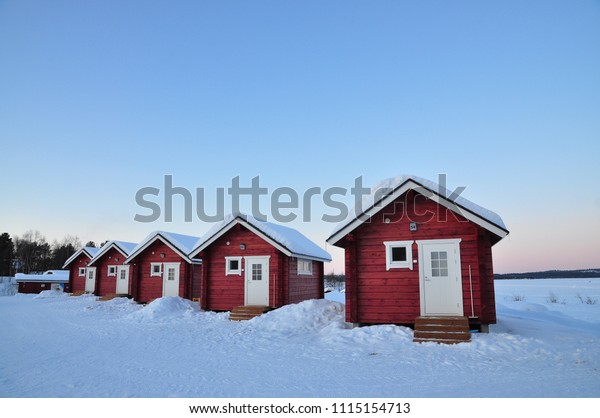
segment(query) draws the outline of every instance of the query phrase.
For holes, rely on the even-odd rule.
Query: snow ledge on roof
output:
[[[386,179],[381,181],[371,188],[371,192],[363,197],[360,207],[357,205],[351,210],[345,220],[337,224],[330,235],[330,239],[340,231],[349,225],[356,219],[367,212],[376,205],[380,205],[383,198],[393,193],[405,184],[411,181],[416,184],[415,190],[419,191],[419,186],[422,187],[421,193],[427,195],[435,194],[450,202],[451,202],[507,232],[508,231],[503,221],[499,215],[492,211],[482,207],[459,195],[455,196],[450,191],[440,184],[424,178],[408,174],[404,174]]]
[[[191,253],[192,255],[205,245],[222,230],[237,219],[248,224],[289,251],[289,256],[314,258],[323,261],[331,261],[331,257],[329,253],[295,229],[285,226],[258,219],[250,215],[242,214],[229,214],[220,222],[216,224],[199,240]]]

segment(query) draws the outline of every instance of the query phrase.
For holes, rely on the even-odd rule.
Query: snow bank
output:
[[[17,294],[18,288],[16,284],[11,282],[6,282],[8,283],[0,283],[0,296],[12,296],[16,294]]]
[[[65,293],[61,290],[45,290],[34,296],[34,299],[43,299],[58,298],[62,298],[69,297],[69,293]]]
[[[133,319],[144,321],[145,320],[162,320],[160,319],[171,320],[180,317],[190,317],[199,312],[198,304],[180,297],[169,296],[156,299],[139,310],[130,314],[129,317]]]
[[[250,320],[249,323],[256,329],[263,331],[271,331],[284,333],[297,334],[307,333],[329,329],[339,329],[345,327],[344,320],[345,312],[345,308],[343,304],[327,300],[308,300],[297,304],[287,305]]]
[[[94,296],[36,298],[28,293],[0,299],[1,337],[0,354],[0,394],[5,397],[289,397],[414,397],[597,397],[600,393],[600,304],[583,304],[576,295],[600,299],[600,279],[591,280],[546,280],[496,282],[498,324],[492,326],[489,334],[474,334],[472,343],[449,346],[432,343],[414,344],[410,328],[390,324],[344,329],[344,305],[330,300],[311,300],[277,309],[250,321],[228,321],[228,313],[201,312],[193,302],[177,298],[161,298],[143,307],[124,298],[101,302]],[[550,291],[560,297],[560,303],[552,303],[547,300]],[[522,296],[515,302],[513,294]]]
[[[325,298],[328,300],[345,304],[345,292],[341,291],[334,290],[325,294]]]

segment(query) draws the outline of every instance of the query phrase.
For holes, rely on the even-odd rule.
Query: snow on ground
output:
[[[489,334],[475,334],[471,343],[452,346],[413,343],[411,329],[390,325],[350,328],[344,323],[344,294],[336,291],[327,294],[328,300],[313,300],[275,310],[251,321],[233,322],[228,320],[228,313],[202,312],[193,303],[179,298],[161,298],[143,307],[123,298],[101,303],[93,296],[68,297],[58,292],[46,291],[41,294],[0,297],[0,396],[6,397],[600,397],[600,301],[594,304],[581,303],[577,295],[600,299],[600,279],[496,281],[499,320]],[[560,304],[546,301],[551,290],[561,299]]]
[[[9,280],[4,280],[0,281],[0,296],[12,296],[16,294],[18,290],[18,286],[14,278],[5,278]]]

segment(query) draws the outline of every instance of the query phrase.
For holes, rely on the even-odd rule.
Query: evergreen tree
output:
[[[8,233],[2,233],[0,236],[0,276],[10,276],[12,272],[12,262],[14,255],[14,245],[12,239]]]

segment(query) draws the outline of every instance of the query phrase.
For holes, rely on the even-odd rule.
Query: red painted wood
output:
[[[245,260],[242,258],[242,266],[244,270],[241,275],[226,275],[225,257],[269,256],[269,306],[278,307],[291,303],[296,303],[304,300],[322,297],[323,291],[323,263],[313,261],[313,274],[309,276],[297,275],[297,263],[295,259],[288,257],[266,241],[242,225],[238,224],[225,233],[202,252],[203,268],[206,274],[202,283],[203,288],[201,304],[203,309],[214,310],[232,310],[234,307],[244,305],[245,299]],[[240,250],[240,244],[245,244],[245,250]]]
[[[108,266],[113,265],[117,266],[124,265],[125,256],[113,247],[95,261],[92,267],[96,267],[96,290],[95,294],[102,296],[116,293],[116,273],[113,277],[108,275]],[[131,286],[131,278],[130,280],[129,286]],[[130,273],[130,279],[131,277],[131,271]]]
[[[43,291],[47,290],[51,290],[53,282],[18,282],[18,292],[25,294],[37,294]]]
[[[312,261],[312,274],[298,274],[296,257],[289,260],[289,280],[288,303],[298,303],[304,300],[321,298],[323,291],[323,283],[321,269],[322,262]]]
[[[163,296],[163,276],[151,276],[151,263],[180,263],[179,290],[179,296],[190,299],[189,288],[189,280],[191,280],[191,265],[177,253],[159,239],[157,239],[134,258],[129,264],[135,266],[135,275],[131,277],[132,285],[135,290],[133,295],[135,300],[142,303],[147,303]],[[164,258],[160,256],[164,253]]]
[[[420,316],[419,266],[415,262],[412,269],[386,269],[386,258],[384,241],[424,240],[460,238],[461,266],[464,314],[471,315],[471,285],[469,279],[469,266],[471,266],[471,281],[473,289],[473,308],[481,323],[495,323],[495,310],[493,298],[493,274],[491,266],[491,242],[490,233],[472,222],[413,191],[409,191],[376,214],[370,221],[362,224],[337,244],[345,249],[346,279],[346,320],[355,323],[388,323],[413,324],[416,317]],[[418,261],[418,247],[415,242],[412,247],[413,259]],[[418,231],[410,232],[410,222],[418,222]]]
[[[73,260],[69,266],[69,284],[70,292],[81,292],[85,291],[85,276],[79,276],[79,269],[82,267],[87,268],[88,262],[92,259],[82,252],[75,260]]]

